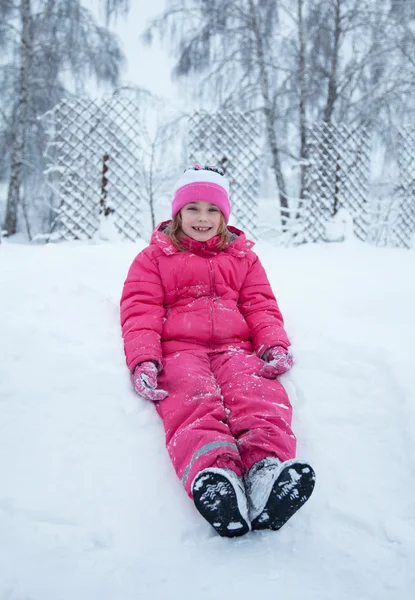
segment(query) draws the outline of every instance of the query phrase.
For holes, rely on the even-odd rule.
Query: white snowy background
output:
[[[295,359],[293,371],[282,378],[294,407],[294,428],[298,438],[298,455],[312,462],[318,479],[312,499],[278,532],[256,532],[235,540],[221,539],[200,516],[178,482],[165,451],[163,429],[153,406],[134,395],[125,364],[119,322],[119,297],[131,260],[147,243],[67,243],[33,246],[18,243],[17,237],[0,245],[0,600],[213,600],[230,597],[240,600],[412,600],[415,587],[415,251],[375,248],[350,240],[344,243],[318,244],[289,249],[258,243],[255,248],[264,264],[285,317]],[[155,0],[150,4],[134,1],[128,21],[116,24],[129,62],[125,79],[175,101],[176,89],[169,80],[171,63],[160,47],[144,48],[136,40],[149,19],[163,8],[164,0]]]
[[[180,600],[187,598],[210,600],[224,597],[326,600],[410,600],[415,586],[415,379],[414,358],[415,252],[375,248],[353,241],[286,249],[260,243],[255,247],[264,264],[284,314],[297,364],[282,380],[294,406],[294,428],[298,438],[298,455],[313,463],[318,478],[312,499],[278,532],[255,532],[237,540],[221,539],[200,516],[177,480],[165,451],[162,426],[153,406],[133,393],[125,364],[119,325],[119,297],[129,265],[146,243],[66,243],[34,247],[5,241],[0,248],[0,600],[127,600],[131,599]]]

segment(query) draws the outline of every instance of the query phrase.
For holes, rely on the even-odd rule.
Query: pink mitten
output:
[[[269,379],[274,379],[278,376],[288,371],[293,365],[293,358],[290,352],[283,347],[279,346],[276,346],[269,349],[263,354],[262,359],[266,362],[260,374],[263,377]]]
[[[169,394],[164,390],[157,389],[157,376],[158,372],[156,364],[151,361],[147,361],[138,365],[135,369],[133,376],[134,388],[138,395],[139,395],[146,399],[154,402],[162,400]]]

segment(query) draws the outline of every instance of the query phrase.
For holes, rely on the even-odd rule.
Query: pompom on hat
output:
[[[226,223],[228,223],[231,210],[229,200],[229,182],[223,174],[222,170],[214,166],[202,166],[196,164],[187,169],[177,181],[174,190],[174,197],[172,205],[172,218],[187,204],[191,202],[204,201],[209,202],[217,206],[221,211],[224,217]]]

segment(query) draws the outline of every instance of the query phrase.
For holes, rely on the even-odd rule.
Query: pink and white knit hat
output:
[[[213,168],[205,168],[195,163],[194,166],[186,170],[176,183],[174,190],[174,197],[172,205],[172,218],[187,204],[191,202],[202,201],[210,202],[218,207],[221,211],[224,217],[226,223],[228,223],[231,210],[229,200],[229,181],[217,171]]]

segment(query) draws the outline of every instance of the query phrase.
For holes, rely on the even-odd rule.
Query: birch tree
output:
[[[2,118],[0,129],[0,139],[4,166],[9,178],[4,224],[4,229],[11,235],[17,232],[19,215],[25,216],[30,202],[24,186],[43,169],[42,151],[45,142],[42,122],[37,118],[69,92],[68,86],[80,91],[91,74],[98,81],[116,85],[124,58],[117,40],[107,29],[98,25],[89,10],[82,6],[81,0],[0,0],[2,23],[0,29],[0,43],[6,60],[0,66],[0,106]],[[118,10],[128,10],[128,0],[102,0],[108,20]],[[26,226],[30,235],[28,219],[26,217]]]
[[[306,39],[304,23],[304,0],[297,0],[297,5],[298,57],[298,76],[299,98],[299,120],[300,142],[301,175],[300,182],[300,191],[299,198],[303,197],[305,181],[305,176],[304,161],[307,157],[307,121],[306,123],[307,105],[306,76]]]
[[[29,101],[29,73],[31,58],[31,37],[30,28],[31,6],[30,0],[22,0],[20,4],[20,17],[21,27],[19,44],[20,54],[20,64],[18,80],[18,89],[17,104],[15,110],[15,121],[14,140],[11,159],[11,175],[8,190],[5,221],[3,228],[9,233],[15,233],[17,226],[17,207],[19,202],[22,168],[24,156],[25,136],[25,129],[28,117]]]
[[[284,177],[284,161],[295,161],[301,165],[299,187],[302,198],[307,147],[307,129],[312,121],[339,122],[368,127],[383,136],[385,147],[389,147],[397,124],[413,118],[415,77],[414,3],[400,0],[231,0],[227,2],[194,0],[172,0],[161,17],[153,21],[147,33],[148,41],[157,32],[169,43],[176,57],[175,76],[187,79],[192,76],[190,87],[206,99],[206,91],[215,108],[236,106],[240,109],[261,110],[264,115],[265,129],[276,183],[279,191],[282,221],[288,216],[287,183]]]
[[[309,63],[313,93],[313,105],[318,108],[313,115],[327,122],[337,121],[362,125],[384,131],[390,129],[395,115],[405,113],[408,107],[408,95],[413,84],[406,76],[407,68],[399,52],[403,35],[395,17],[396,11],[389,0],[329,0],[324,3],[315,1],[309,13],[310,48]],[[323,98],[320,92],[325,89]]]
[[[173,0],[160,18],[154,20],[146,33],[146,38],[149,43],[156,32],[169,39],[175,50],[177,58],[175,76],[182,77],[196,74],[206,76],[197,84],[201,93],[208,91],[218,99],[224,108],[235,102],[238,106],[261,111],[264,116],[266,135],[271,157],[271,163],[279,194],[283,220],[286,220],[288,206],[285,180],[282,169],[280,148],[275,124],[279,117],[278,99],[273,92],[271,80],[276,77],[270,74],[273,67],[271,57],[277,51],[278,41],[274,36],[279,17],[278,4],[275,0],[233,0],[226,2],[215,0],[207,3],[202,0]]]

